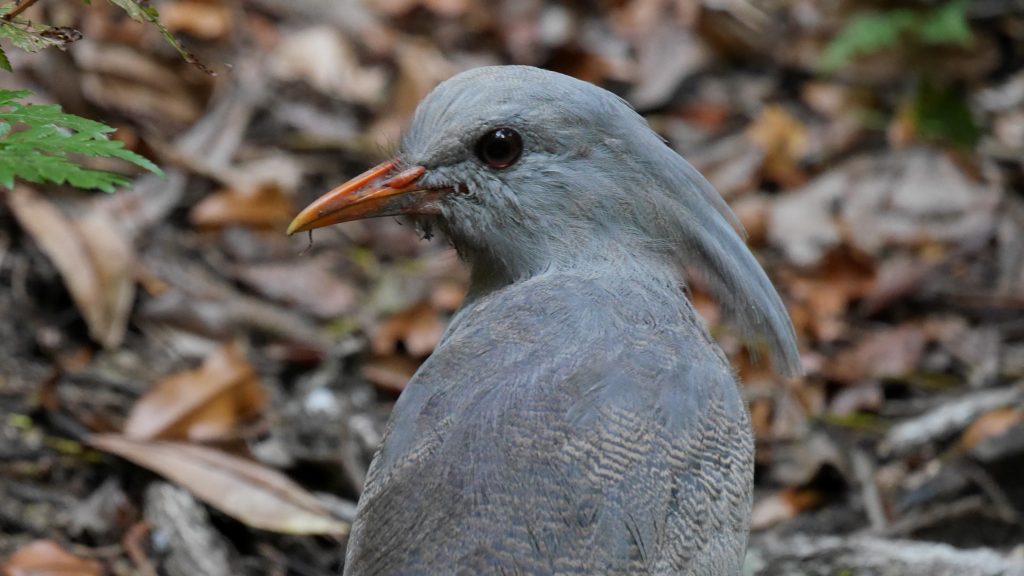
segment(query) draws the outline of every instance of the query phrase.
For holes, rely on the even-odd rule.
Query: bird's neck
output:
[[[541,275],[563,272],[571,272],[598,277],[612,275],[621,276],[624,280],[642,281],[664,286],[673,292],[677,289],[681,281],[676,265],[650,252],[625,243],[604,238],[599,238],[588,241],[553,245],[557,248],[552,250],[550,244],[539,249],[535,243],[532,250],[506,250],[498,256],[492,251],[460,251],[460,255],[468,262],[471,268],[471,278],[467,300],[472,301],[514,284],[527,281]]]

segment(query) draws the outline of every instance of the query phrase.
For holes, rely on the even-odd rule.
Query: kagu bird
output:
[[[747,538],[751,501],[754,447],[748,417],[734,374],[686,297],[679,271],[684,268],[700,273],[737,326],[770,350],[777,369],[789,375],[800,370],[793,330],[780,298],[741,238],[735,216],[708,182],[664,143],[623,99],[588,83],[528,66],[476,68],[443,82],[420,104],[396,157],[318,199],[293,221],[290,233],[361,218],[405,214],[443,232],[472,270],[469,294],[431,357],[422,366],[399,398],[367,478],[348,546],[345,574],[649,574],[734,575],[740,571]]]

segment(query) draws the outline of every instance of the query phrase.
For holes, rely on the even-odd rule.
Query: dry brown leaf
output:
[[[695,33],[672,22],[660,19],[653,28],[637,40],[638,59],[634,86],[629,95],[630,102],[641,110],[664,105],[685,80],[708,65],[712,57],[711,52]]]
[[[698,313],[704,320],[708,326],[715,327],[721,323],[722,319],[721,309],[717,302],[713,300],[707,291],[699,287],[695,284],[690,286],[690,301]]]
[[[829,412],[834,415],[841,416],[846,416],[861,412],[876,412],[883,406],[884,396],[881,385],[876,381],[867,381],[854,386],[846,387],[839,390],[829,404]]]
[[[899,326],[877,330],[862,338],[855,346],[840,353],[826,369],[827,375],[836,380],[852,383],[867,379],[905,376],[917,368],[927,342],[926,334],[920,326],[912,324],[904,324]]]
[[[195,226],[206,227],[216,227],[234,225],[241,225],[257,227],[274,227],[283,228],[295,214],[289,198],[277,186],[264,186],[254,193],[247,193],[232,189],[221,189],[207,196],[192,208],[189,215],[190,222]]]
[[[423,357],[431,353],[444,334],[445,324],[437,310],[427,301],[388,318],[375,330],[371,339],[371,348],[376,355],[389,355],[394,353],[399,342],[403,343],[407,352],[414,357]]]
[[[934,148],[917,147],[883,156],[863,158],[833,171],[843,180],[844,200],[841,205],[841,218],[848,235],[847,241],[864,254],[879,255],[892,246],[924,246],[937,243],[957,243],[989,233],[994,227],[1002,189],[994,184],[977,182],[948,155]]]
[[[772,404],[771,400],[766,398],[762,398],[751,401],[750,405],[751,423],[755,438],[759,441],[770,441],[772,438]],[[759,449],[755,452],[759,463],[767,462],[770,455],[769,451]]]
[[[169,30],[173,32],[183,32],[202,39],[213,40],[224,38],[231,32],[233,22],[230,6],[223,4],[187,0],[162,4],[160,8],[160,21]]]
[[[372,0],[371,4],[374,9],[383,14],[393,17],[408,13],[417,7],[421,6],[441,16],[452,18],[463,16],[473,5],[473,0]]]
[[[892,246],[911,247],[956,243],[990,233],[995,223],[995,212],[1003,192],[998,186],[976,182],[947,155],[932,148],[916,147],[907,150],[857,157],[824,173],[801,189],[784,195],[773,205],[768,231],[770,241],[781,247],[790,261],[801,266],[813,266],[829,251],[842,244],[849,244],[859,253],[880,257]]]
[[[1006,407],[987,412],[976,419],[962,434],[960,440],[960,446],[964,451],[971,450],[989,438],[999,437],[1012,428],[1024,422],[1024,410],[1016,407]]]
[[[451,62],[433,45],[427,42],[413,40],[401,43],[397,48],[396,59],[398,70],[394,91],[395,99],[393,106],[395,112],[404,117],[410,116],[424,96],[438,84],[458,72],[458,68]]]
[[[801,274],[790,279],[787,283],[790,298],[788,305],[793,323],[798,333],[809,333],[819,340],[827,342],[840,338],[846,333],[847,312],[852,302],[864,297],[870,290],[874,280],[874,273],[870,263],[846,250],[828,252],[815,273]]]
[[[95,272],[100,290],[101,314],[95,322],[101,326],[101,343],[109,347],[117,346],[123,339],[135,295],[136,285],[134,272],[135,252],[130,240],[115,221],[111,213],[98,206],[76,222],[78,230]]]
[[[135,440],[176,439],[208,440],[222,437],[231,432],[239,422],[262,412],[266,403],[266,393],[244,354],[236,344],[229,344],[211,353],[199,368],[173,375],[158,383],[134,405],[125,426],[125,435]]]
[[[451,280],[438,282],[431,290],[430,295],[430,304],[439,310],[449,312],[453,312],[461,306],[464,300],[466,291],[466,287],[463,283]]]
[[[730,200],[757,188],[760,181],[760,172],[765,156],[762,150],[742,135],[722,137],[714,143],[695,151],[688,157],[693,163],[725,198]]]
[[[808,152],[808,133],[805,125],[779,105],[769,105],[764,108],[761,113],[747,129],[747,137],[758,145],[766,155],[762,169],[766,177],[788,188],[802,184],[806,178],[804,171],[800,168],[799,163]]]
[[[709,133],[714,134],[720,132],[726,125],[733,113],[733,109],[719,102],[703,100],[685,104],[679,110],[678,114],[687,124],[698,127]]]
[[[286,35],[271,56],[269,67],[271,75],[282,80],[302,80],[324,94],[339,97],[350,102],[371,106],[379,105],[382,101],[387,80],[382,69],[377,67],[365,66],[360,62],[356,50],[339,31],[329,26],[323,25],[312,27]]]
[[[365,361],[361,368],[363,376],[367,381],[385,390],[396,393],[401,392],[419,367],[419,362],[406,356],[386,356],[388,357],[375,358]]]
[[[75,43],[70,50],[78,66],[82,69],[81,92],[87,99],[104,107],[120,111],[130,117],[140,117],[164,125],[169,124],[179,128],[197,121],[202,113],[203,105],[190,89],[181,76],[158,60],[128,46],[93,41],[88,35],[84,40]]]
[[[808,107],[822,116],[834,119],[844,117],[850,114],[851,110],[859,110],[870,106],[873,97],[871,91],[865,88],[854,87],[847,84],[817,80],[813,80],[804,83],[801,88],[801,98]]]
[[[770,243],[780,247],[789,261],[795,265],[807,267],[815,265],[831,250],[838,246],[842,240],[841,229],[833,216],[834,206],[841,201],[849,185],[849,181],[844,175],[833,170],[812,181],[800,189],[783,195],[772,203],[767,232]]]
[[[763,530],[791,519],[803,512],[816,507],[822,503],[823,495],[818,491],[810,489],[796,488],[788,488],[758,501],[753,506],[751,517],[751,529],[757,531]]]
[[[946,260],[933,252],[927,252],[918,257],[897,256],[888,258],[880,263],[876,278],[870,291],[865,297],[860,309],[867,315],[872,315],[894,303],[917,292],[930,275]]]
[[[751,358],[749,354],[740,354],[733,361],[740,380],[745,387],[753,389],[772,389],[776,387],[784,380],[778,376],[768,361],[762,358]]]
[[[295,305],[323,319],[334,319],[351,310],[356,300],[356,289],[348,282],[331,271],[330,261],[324,258],[308,259],[293,261],[256,264],[237,267],[237,275],[246,283],[262,294],[270,298]]]
[[[123,340],[135,291],[135,283],[133,271],[134,249],[117,224],[107,212],[97,207],[78,220],[69,219],[53,204],[30,188],[17,185],[8,196],[8,204],[18,221],[56,266],[74,302],[85,320],[93,339],[108,348],[117,347]]]
[[[51,540],[36,540],[21,547],[11,555],[3,566],[3,576],[101,576],[104,572],[102,565],[95,561],[76,556],[66,551],[57,543]]]
[[[759,245],[763,243],[767,236],[768,222],[772,200],[767,194],[749,194],[741,197],[733,203],[732,208],[747,234],[747,242],[751,245]]]
[[[830,467],[843,477],[847,476],[846,456],[835,440],[820,430],[800,433],[799,441],[789,442],[777,442],[773,449],[773,465],[769,472],[771,479],[781,485],[794,487],[810,485],[818,479],[823,470]],[[776,406],[777,413],[786,410],[786,406],[777,401]],[[778,430],[780,424],[778,420],[784,416],[778,413],[773,427]],[[772,438],[777,439],[784,437],[776,430]],[[800,427],[806,428],[806,413]],[[794,402],[789,402],[789,407],[793,407]]]
[[[298,535],[343,535],[348,533],[349,525],[330,516],[326,507],[311,494],[280,472],[221,451],[189,444],[160,441],[138,441],[117,435],[94,435],[89,440],[89,444],[99,449],[119,456],[161,475],[185,488],[209,505],[251,527],[274,532]]]

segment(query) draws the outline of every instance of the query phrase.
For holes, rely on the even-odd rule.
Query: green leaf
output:
[[[917,32],[921,41],[926,44],[956,44],[962,46],[970,46],[973,42],[973,37],[969,25],[966,12],[967,0],[954,0],[931,11],[923,20]]]
[[[9,60],[7,56],[2,47],[0,47],[0,68],[8,72],[13,72],[13,69]]]
[[[981,131],[975,122],[964,94],[952,88],[937,86],[923,81],[918,87],[913,106],[913,120],[918,134],[927,139],[949,142],[961,148],[968,149],[973,148],[981,138]]]
[[[215,73],[200,62],[196,56],[186,48],[180,42],[159,20],[159,14],[156,8],[140,4],[137,0],[109,0],[109,2],[125,11],[128,16],[137,21],[151,24],[156,27],[164,38],[182,57],[186,61],[209,75],[215,75]]]
[[[122,159],[154,174],[163,175],[161,169],[147,159],[125,148],[121,141],[109,137],[115,129],[102,123],[65,113],[56,105],[31,105],[20,103],[30,92],[23,91],[0,90],[0,186],[12,188],[16,178],[35,183],[49,182],[112,192],[117,187],[130,183],[129,178],[119,174],[86,168],[75,161],[74,156]]]
[[[876,52],[896,46],[905,32],[914,24],[916,17],[914,12],[904,9],[882,12],[867,12],[855,16],[827,46],[820,62],[820,67],[827,71],[834,71],[850,63],[855,57]]]
[[[16,47],[29,52],[35,52],[51,47],[63,49],[69,44],[81,38],[81,34],[76,30],[65,27],[53,27],[16,18],[8,21],[0,18],[0,38],[7,38]]]
[[[8,90],[0,90],[0,106],[4,106],[9,104],[14,101],[23,99],[31,95],[31,92],[27,90],[12,91]]]
[[[855,15],[827,45],[819,62],[819,68],[827,72],[835,71],[849,64],[857,57],[897,47],[905,43],[923,45],[954,44],[964,46],[970,45],[973,40],[966,13],[967,0],[952,0],[928,10],[915,10],[904,8],[880,11],[869,11]]]

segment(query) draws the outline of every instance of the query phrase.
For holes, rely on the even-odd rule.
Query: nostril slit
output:
[[[394,189],[398,189],[407,187],[421,177],[425,172],[425,168],[421,166],[416,166],[403,171],[384,182],[384,186]]]

